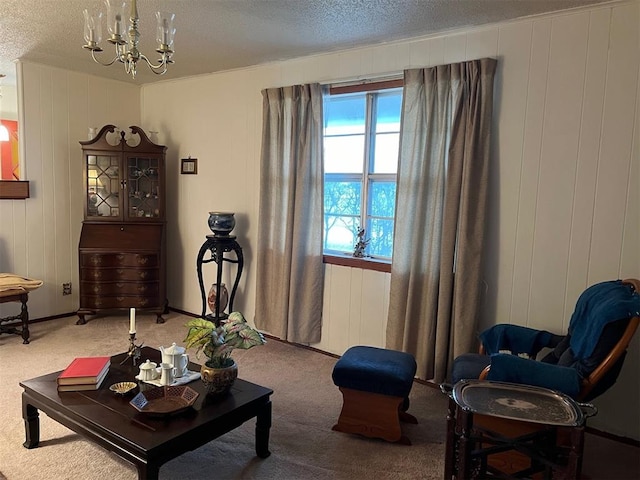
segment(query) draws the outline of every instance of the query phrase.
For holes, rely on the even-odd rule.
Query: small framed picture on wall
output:
[[[197,174],[197,159],[188,157],[190,158],[185,159],[181,159],[181,174]]]

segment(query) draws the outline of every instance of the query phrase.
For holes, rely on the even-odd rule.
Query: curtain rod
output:
[[[389,81],[401,80],[404,78],[402,73],[397,73],[393,74],[383,74],[379,76],[361,76],[351,79],[347,79],[338,81],[328,82],[320,82],[321,85],[331,87],[347,87],[357,85],[365,85],[371,83],[377,83]]]

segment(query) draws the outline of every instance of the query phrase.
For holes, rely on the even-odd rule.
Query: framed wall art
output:
[[[181,174],[197,174],[197,160],[198,159],[189,157],[190,158],[185,159],[181,159]]]

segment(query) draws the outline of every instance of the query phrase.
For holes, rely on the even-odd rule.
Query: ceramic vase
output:
[[[227,394],[238,376],[238,370],[236,362],[231,358],[232,363],[229,367],[217,368],[207,366],[206,363],[201,366],[201,380],[207,391],[207,395],[220,396]]]
[[[214,235],[221,236],[228,236],[235,226],[235,222],[234,213],[222,212],[209,212],[208,224],[210,228]]]
[[[224,283],[220,283],[220,291],[219,308],[218,312],[219,314],[223,312],[227,306],[229,297],[228,291]],[[209,307],[213,315],[215,315],[216,311],[217,284],[213,283],[211,287],[208,294],[207,301]]]

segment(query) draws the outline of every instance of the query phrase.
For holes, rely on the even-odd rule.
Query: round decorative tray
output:
[[[129,402],[138,412],[154,415],[171,415],[182,411],[193,405],[200,394],[187,386],[163,386],[140,392]]]
[[[458,405],[471,412],[515,420],[559,426],[578,426],[584,424],[585,416],[579,405],[574,400],[562,393],[544,388],[525,385],[493,381],[469,380],[461,380],[454,386],[453,397]]]

